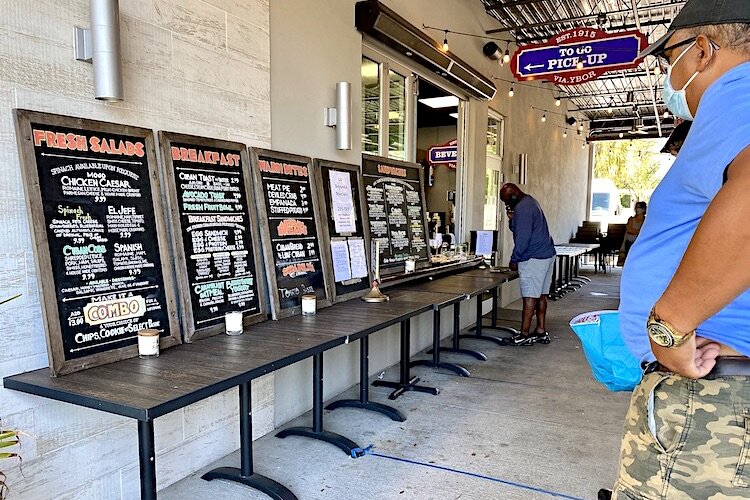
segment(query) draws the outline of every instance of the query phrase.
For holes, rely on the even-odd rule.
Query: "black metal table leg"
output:
[[[490,341],[502,346],[507,345],[504,339],[500,337],[489,335],[485,335],[482,333],[483,327],[482,323],[483,319],[482,308],[482,296],[477,294],[476,315],[476,324],[474,330],[475,334],[462,334],[458,337],[469,339]]]
[[[473,357],[482,361],[486,361],[487,357],[484,353],[474,350],[460,348],[460,303],[453,304],[453,324],[452,347],[441,347],[438,349],[442,352],[461,354]],[[426,351],[429,355],[434,353],[434,349]]]
[[[440,359],[440,334],[441,330],[440,313],[440,309],[438,308],[433,311],[433,337],[432,360],[427,360],[425,359],[412,361],[409,367],[424,366],[435,368],[442,368],[453,372],[460,376],[469,377],[471,373],[464,367],[455,363],[441,362]]]
[[[240,450],[241,468],[231,467],[222,467],[214,469],[203,475],[202,479],[209,481],[217,479],[221,479],[239,483],[262,492],[275,500],[297,500],[296,496],[288,489],[279,483],[265,476],[253,472],[252,427],[251,388],[249,381],[239,385],[240,429],[240,436],[241,446]]]
[[[360,396],[358,400],[354,399],[339,400],[330,404],[325,408],[328,410],[334,410],[340,408],[358,408],[376,412],[384,415],[395,421],[402,422],[407,418],[398,410],[390,406],[379,403],[373,402],[369,400],[369,337],[365,336],[359,340],[360,354]]]
[[[313,356],[313,427],[295,427],[284,429],[275,435],[280,438],[285,438],[289,436],[296,436],[307,437],[327,442],[341,449],[348,455],[352,455],[352,451],[360,448],[355,442],[341,435],[323,430],[323,354],[320,353]]]
[[[156,483],[155,454],[153,419],[143,421],[138,419],[139,462],[140,476],[140,491],[142,500],[156,500],[157,496]]]
[[[492,300],[491,325],[481,325],[484,330],[488,329],[500,331],[508,333],[512,335],[518,335],[520,332],[516,329],[509,326],[502,326],[497,324],[498,291],[498,287],[492,289],[491,294]],[[471,330],[473,331],[477,328],[472,326]]]
[[[439,389],[430,387],[417,385],[420,380],[418,377],[410,377],[410,370],[409,362],[410,352],[410,320],[401,321],[400,344],[401,355],[400,366],[400,376],[398,382],[393,382],[381,380],[374,381],[373,385],[379,387],[386,387],[395,389],[388,397],[392,400],[396,399],[407,391],[413,391],[427,393],[435,395],[439,394]]]

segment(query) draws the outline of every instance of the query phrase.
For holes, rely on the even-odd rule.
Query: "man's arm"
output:
[[[533,224],[533,215],[532,210],[525,208],[514,211],[514,223],[515,227],[514,238],[514,248],[510,260],[511,264],[517,264],[527,250],[531,240]]]
[[[655,305],[658,316],[669,322],[680,332],[692,331],[750,287],[750,213],[750,146],[734,160],[728,169],[728,179],[706,211],[669,286]],[[719,350],[718,344],[694,338],[678,349],[663,348],[652,343],[652,351],[661,363],[675,372],[691,378],[699,378],[706,375],[713,369]]]

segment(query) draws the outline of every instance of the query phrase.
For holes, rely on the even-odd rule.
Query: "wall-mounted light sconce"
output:
[[[351,82],[338,82],[336,85],[336,107],[328,107],[324,109],[324,126],[336,128],[336,148],[339,150],[352,150],[351,126],[352,118],[351,93]]]
[[[94,91],[96,99],[107,101],[120,101],[124,100],[121,64],[120,37],[119,4],[118,0],[90,0],[91,29],[75,27],[75,54],[77,61],[92,62],[94,71]]]

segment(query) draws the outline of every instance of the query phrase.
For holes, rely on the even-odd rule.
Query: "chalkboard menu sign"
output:
[[[176,257],[183,329],[187,341],[225,332],[224,316],[227,312],[242,311],[245,325],[265,320],[265,298],[263,282],[257,274],[262,267],[258,258],[259,243],[256,232],[255,205],[246,146],[241,144],[190,136],[159,132],[160,144],[166,170],[173,238]]]
[[[370,290],[371,284],[367,254],[369,247],[369,238],[365,230],[363,189],[359,166],[315,159],[315,174],[318,187],[322,220],[327,221],[322,225],[323,240],[323,252],[331,266],[333,274],[328,281],[333,284],[332,291],[333,301],[338,302],[361,296],[361,292]]]
[[[318,225],[318,204],[311,158],[254,148],[251,151],[258,208],[272,309],[274,319],[287,317],[301,312],[301,295],[316,294],[318,307],[323,307],[331,304],[327,280],[328,271],[326,263],[321,254],[321,235]]]
[[[403,267],[404,260],[414,259],[419,267],[429,266],[429,257],[424,188],[424,172],[420,165],[385,158],[363,155],[362,167],[370,237],[374,241],[380,241],[381,254],[380,258],[381,274],[389,268]]]
[[[39,284],[43,300],[50,368],[53,375],[68,373],[137,355],[137,332],[148,327],[160,330],[162,348],[178,344],[180,339],[164,226],[153,136],[150,130],[17,109],[16,120],[25,190],[34,240]]]

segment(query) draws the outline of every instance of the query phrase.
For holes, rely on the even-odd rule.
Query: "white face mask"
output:
[[[700,72],[696,71],[681,90],[675,90],[671,82],[671,78],[672,70],[683,57],[688,52],[698,43],[694,40],[677,58],[667,69],[664,83],[663,94],[663,99],[668,109],[676,116],[685,120],[693,121],[694,117],[689,107],[686,95],[686,90],[691,83],[696,79]],[[714,49],[713,44],[711,44],[712,56]]]

